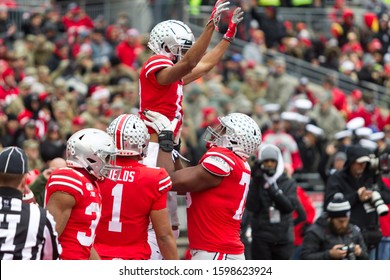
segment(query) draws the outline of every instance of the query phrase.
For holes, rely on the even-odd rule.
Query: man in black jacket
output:
[[[264,144],[259,151],[259,160],[253,168],[252,175],[252,180],[247,198],[247,210],[251,212],[252,216],[250,224],[252,228],[252,242],[251,249],[252,259],[262,260],[281,259],[291,259],[294,251],[293,238],[293,221],[292,214],[297,205],[298,201],[296,191],[296,185],[295,181],[287,177],[284,173],[284,164],[280,150],[277,146],[270,144]]]
[[[363,259],[368,259],[368,255],[366,246],[359,228],[349,222],[350,220],[351,208],[350,204],[341,193],[337,193],[332,201],[328,204],[326,212],[318,218],[314,224],[309,227],[304,237],[301,255],[301,259],[308,260],[339,260],[344,259],[348,260]]]
[[[333,197],[335,193],[341,192],[351,205],[351,216],[350,220],[352,224],[359,226],[361,230],[370,254],[370,259],[375,259],[376,248],[381,238],[381,234],[379,226],[378,212],[385,213],[377,210],[383,209],[375,206],[374,201],[378,196],[382,199],[377,200],[382,206],[386,207],[384,204],[390,203],[390,191],[384,185],[379,175],[370,168],[370,151],[359,145],[353,145],[347,148],[347,160],[342,170],[336,172],[330,176],[326,184],[324,205],[325,209]]]

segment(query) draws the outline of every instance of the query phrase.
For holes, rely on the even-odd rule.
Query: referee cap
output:
[[[0,173],[15,174],[23,174],[28,173],[28,160],[27,156],[23,150],[18,147],[14,146],[10,146],[12,147],[7,147],[0,152]]]

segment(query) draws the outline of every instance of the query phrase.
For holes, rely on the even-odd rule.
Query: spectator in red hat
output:
[[[4,102],[6,102],[5,101],[7,97],[11,97],[13,95],[18,95],[19,91],[15,79],[14,72],[12,68],[7,68],[1,73],[0,88],[0,104]]]
[[[373,53],[377,51],[381,51],[382,49],[382,44],[379,39],[375,38],[369,42],[368,47],[368,49],[367,47],[369,53]]]
[[[92,29],[94,26],[93,20],[90,18],[80,6],[74,3],[71,3],[68,10],[64,16],[62,20],[66,31],[68,32],[68,34],[75,32],[80,28]]]
[[[367,91],[363,93],[362,98],[363,102],[355,111],[350,113],[347,117],[347,121],[351,120],[358,117],[362,117],[365,121],[365,126],[371,128],[376,131],[382,129],[384,125],[385,120],[378,105],[375,102],[375,92]]]
[[[116,25],[113,24],[108,26],[105,31],[105,37],[107,41],[112,47],[114,50],[117,46],[121,41],[121,37],[120,36],[121,32],[120,28]]]
[[[358,89],[354,89],[349,95],[348,100],[348,108],[347,119],[350,119],[349,115],[353,114],[359,109],[362,104],[362,91]]]
[[[367,12],[365,13],[364,13],[363,17],[365,25],[368,29],[370,31],[374,33],[377,33],[379,29],[379,25],[378,18],[376,14],[372,12]]]
[[[71,125],[71,130],[69,134],[65,136],[66,140],[72,135],[76,132],[82,129],[86,128],[86,122],[83,118],[79,116],[75,116],[72,120]]]
[[[119,44],[116,49],[116,55],[118,56],[122,63],[135,70],[139,67],[136,63],[138,55],[143,49],[141,44],[140,43],[140,35],[137,29],[133,28],[127,30],[124,38]]]
[[[199,146],[198,148],[202,151],[206,150],[204,139],[203,141],[203,136],[206,131],[208,126],[214,127],[219,124],[218,118],[218,114],[217,110],[213,107],[204,107],[202,110],[202,115],[203,117],[202,122],[200,126],[196,131],[197,142],[198,142]]]
[[[338,40],[338,45],[340,48],[344,46],[348,41],[347,37],[349,32],[354,32],[359,40],[361,39],[361,31],[357,24],[355,22],[355,17],[354,12],[350,9],[344,9],[343,14],[343,20],[341,24],[341,32],[337,38]]]

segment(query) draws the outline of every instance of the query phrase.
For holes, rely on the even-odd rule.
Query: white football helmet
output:
[[[108,134],[101,130],[92,128],[88,128],[77,131],[67,140],[66,159],[67,166],[71,167],[84,168],[91,174],[100,180],[104,177],[108,178],[111,171],[120,169],[119,167],[115,167],[116,153],[115,145],[112,138]],[[110,176],[111,180],[112,176]]]
[[[112,121],[107,129],[107,133],[112,137],[115,143],[117,150],[117,155],[124,156],[130,156],[139,155],[143,158],[146,157],[149,143],[150,136],[147,128],[143,121],[137,116],[132,114],[122,114]]]
[[[240,113],[232,113],[224,117],[219,117],[220,125],[216,128],[208,127],[205,137],[205,141],[211,146],[225,147],[231,150],[245,160],[257,150],[262,140],[261,130],[255,121],[247,115]]]
[[[195,38],[190,28],[184,23],[180,21],[176,20],[168,20],[160,23],[155,26],[151,31],[148,46],[155,54],[164,55],[169,57],[171,61],[177,62],[183,57],[185,52],[194,44]],[[166,48],[169,50],[167,52]]]

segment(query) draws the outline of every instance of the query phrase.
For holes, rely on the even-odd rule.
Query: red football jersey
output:
[[[90,251],[95,239],[95,231],[101,215],[101,200],[99,188],[94,182],[94,178],[86,171],[82,169],[60,168],[53,172],[48,180],[46,185],[45,204],[47,204],[51,195],[56,191],[65,192],[74,197],[76,202],[72,210],[66,226],[59,239],[62,249],[61,259],[72,260],[88,260],[90,256]]]
[[[244,246],[240,239],[240,228],[242,216],[244,209],[250,181],[250,167],[248,163],[226,148],[214,147],[207,151],[199,162],[212,173],[217,174],[221,173],[217,167],[214,171],[210,165],[203,164],[210,157],[216,157],[216,161],[224,160],[230,167],[230,173],[226,175],[218,186],[199,192],[187,193],[187,216],[189,245],[191,249],[195,249],[228,254],[242,254],[244,251]]]
[[[149,218],[151,210],[160,210],[166,208],[167,193],[172,187],[171,179],[165,169],[161,168],[148,167],[136,161],[122,158],[117,158],[117,165],[122,166],[122,168],[119,179],[115,182],[106,178],[100,185],[102,200],[102,215],[96,233],[95,248],[102,259],[111,259],[115,258],[128,259],[150,259],[151,250],[147,240],[147,231],[150,220]]]
[[[169,85],[160,85],[157,80],[155,74],[164,68],[173,66],[173,62],[163,55],[154,55],[145,62],[140,72],[139,83],[140,109],[140,113],[141,113],[146,109],[159,112],[171,120],[172,120],[176,117],[179,118],[179,123],[176,128],[176,133],[181,126],[183,114],[182,102],[183,98],[183,81],[177,81]],[[148,127],[150,133],[156,133],[152,128]],[[145,119],[145,117],[141,114],[140,115],[141,119]]]

